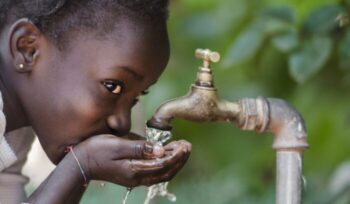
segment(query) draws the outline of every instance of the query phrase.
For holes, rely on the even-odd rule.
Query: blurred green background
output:
[[[166,100],[184,95],[195,78],[197,67],[202,63],[194,58],[194,49],[199,48],[208,48],[220,52],[223,57],[220,63],[213,65],[216,86],[222,98],[230,100],[237,100],[243,97],[267,96],[285,99],[299,110],[305,119],[308,130],[310,148],[305,152],[304,173],[306,181],[305,196],[305,203],[323,203],[350,204],[350,198],[350,116],[350,40],[350,28],[349,21],[350,1],[330,0],[178,0],[172,2],[170,9],[169,32],[172,49],[170,64],[155,86],[151,88],[149,94],[143,98],[144,115],[148,119],[157,107]],[[275,154],[271,147],[273,137],[268,134],[259,134],[241,131],[231,124],[199,124],[175,119],[173,131],[175,139],[185,139],[193,143],[193,151],[190,159],[185,167],[169,185],[169,190],[177,195],[179,204],[213,203],[218,204],[237,203],[241,204],[262,203],[274,203],[275,169]],[[81,203],[119,203],[125,192],[124,188],[111,184],[101,187],[98,182],[91,185]],[[145,186],[133,190],[127,203],[142,203],[146,192]],[[155,203],[164,204],[170,202],[160,197]]]

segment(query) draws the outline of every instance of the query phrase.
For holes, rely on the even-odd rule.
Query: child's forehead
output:
[[[96,52],[97,48],[101,46],[107,49],[115,48],[116,49],[122,49],[124,53],[132,52],[136,54],[136,50],[146,50],[147,52],[151,52],[155,50],[161,50],[168,49],[169,43],[166,25],[158,24],[143,24],[140,22],[135,22],[127,19],[118,22],[116,26],[109,31],[110,32],[105,33],[97,28],[94,30],[82,31],[84,30],[76,31],[72,31],[72,36],[71,34],[67,40],[69,49],[86,49],[86,47],[91,46],[88,50],[92,53]],[[64,50],[67,52],[70,50]]]
[[[115,20],[113,25],[109,25],[107,29],[106,26],[108,25],[100,25],[93,28],[85,27],[75,27],[59,37],[60,39],[60,43],[57,47],[64,51],[68,49],[61,49],[61,47],[66,48],[71,48],[73,43],[82,39],[85,41],[91,40],[100,41],[108,41],[108,43],[113,43],[116,45],[120,46],[121,44],[130,46],[132,44],[136,44],[140,46],[149,43],[155,45],[161,45],[161,43],[167,43],[168,39],[167,27],[165,21],[160,19],[155,21],[148,21],[126,17],[122,17]],[[53,43],[57,45],[56,40],[47,36]],[[156,44],[155,41],[159,41]]]
[[[110,34],[110,37],[114,37],[124,39],[122,40],[129,38],[135,40],[136,40],[140,39],[144,41],[147,39],[152,39],[167,38],[167,30],[166,23],[163,21],[147,22],[149,21],[138,21],[131,19],[126,18],[124,19],[120,19],[117,23],[116,21],[116,25],[112,31],[107,34]]]
[[[169,45],[167,36],[163,36],[157,38],[151,35],[139,35],[136,33],[129,35],[125,35],[124,31],[120,31],[122,35],[118,33],[116,38],[112,37],[100,38],[91,33],[79,38],[72,40],[70,48],[66,54],[67,58],[60,61],[68,61],[69,67],[76,65],[83,68],[86,67],[94,67],[94,69],[88,69],[90,73],[99,74],[106,71],[111,72],[115,72],[112,70],[131,70],[130,75],[137,76],[136,79],[152,77],[156,73],[164,69],[168,62],[169,56]],[[138,32],[129,28],[128,28],[127,32]],[[87,68],[80,70],[86,72]]]

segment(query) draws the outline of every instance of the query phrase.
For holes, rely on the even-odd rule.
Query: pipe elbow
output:
[[[269,108],[269,122],[267,127],[267,131],[273,133],[275,137],[273,145],[273,149],[297,149],[301,151],[305,149],[309,146],[307,142],[307,132],[304,120],[303,119],[299,112],[285,101],[280,99],[268,98],[267,101]]]
[[[296,109],[283,100],[271,98],[264,98],[260,97],[256,99],[244,99],[240,101],[241,111],[238,123],[239,127],[244,130],[256,130],[259,132],[271,132],[274,136],[273,148],[281,150],[284,149],[294,149],[302,151],[308,147],[307,138],[307,134],[304,120]]]

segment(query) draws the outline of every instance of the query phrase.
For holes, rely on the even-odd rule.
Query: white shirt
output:
[[[17,158],[11,147],[9,145],[5,137],[6,119],[3,110],[3,102],[2,97],[0,92],[0,172],[14,163],[17,159]]]
[[[27,127],[18,129],[5,134],[6,120],[3,110],[3,101],[0,92],[0,204],[16,204],[20,203],[26,199],[24,187],[28,182],[29,180],[26,176],[22,175],[22,170],[23,166],[26,161],[29,150],[34,139],[34,134],[31,128]]]

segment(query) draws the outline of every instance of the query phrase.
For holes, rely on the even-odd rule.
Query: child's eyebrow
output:
[[[123,70],[129,73],[134,76],[137,80],[143,80],[144,78],[145,77],[140,74],[134,71],[134,70],[127,66],[117,66],[116,68],[122,69]]]

